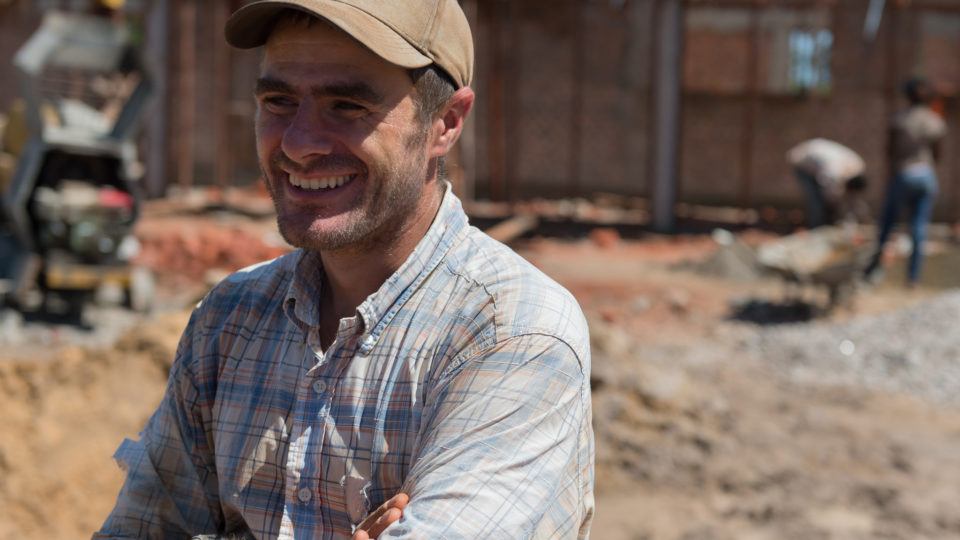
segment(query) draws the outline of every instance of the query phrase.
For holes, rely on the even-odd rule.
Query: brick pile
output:
[[[179,281],[183,280],[202,281],[210,271],[234,271],[258,262],[275,258],[290,250],[288,246],[271,241],[272,235],[266,232],[261,233],[251,228],[235,225],[226,226],[200,219],[188,219],[175,222],[153,223],[138,228],[137,235],[142,247],[138,262],[153,269],[162,280]]]

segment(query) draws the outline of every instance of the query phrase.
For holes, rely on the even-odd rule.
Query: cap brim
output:
[[[240,49],[249,49],[264,45],[267,41],[275,23],[276,18],[283,10],[294,9],[313,14],[328,21],[345,32],[386,61],[404,68],[418,68],[434,63],[431,59],[423,54],[390,27],[366,12],[353,6],[332,0],[301,0],[297,1],[263,0],[245,6],[234,13],[227,22],[225,28],[225,36],[228,43]]]

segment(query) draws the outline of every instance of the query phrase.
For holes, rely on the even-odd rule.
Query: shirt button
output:
[[[298,490],[297,495],[298,498],[301,502],[306,503],[310,501],[312,497],[312,493],[311,489],[305,487]]]
[[[317,394],[321,394],[327,390],[327,385],[323,380],[318,380],[312,384],[312,388]]]

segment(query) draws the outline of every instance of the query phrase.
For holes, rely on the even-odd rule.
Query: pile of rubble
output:
[[[596,440],[598,519],[595,535],[627,539],[619,533],[628,529],[637,538],[735,539],[740,538],[946,539],[960,537],[960,521],[955,514],[960,482],[958,391],[959,338],[951,330],[960,313],[960,293],[950,293],[911,308],[849,321],[774,328],[723,322],[712,335],[692,335],[684,343],[637,339],[622,327],[592,319],[594,424]],[[914,396],[954,400],[947,406]],[[914,394],[887,393],[889,388]]]
[[[827,323],[802,324],[766,329],[747,342],[747,347],[796,381],[864,386],[882,390],[907,393],[945,403],[960,404],[960,336],[955,329],[960,316],[960,290],[946,293],[908,308],[880,315],[861,317],[843,324]]]
[[[284,244],[277,234],[265,226],[262,231],[238,225],[224,227],[198,220],[181,218],[176,220],[163,220],[146,223],[137,229],[137,237],[143,247],[138,261],[154,270],[162,280],[178,283],[203,283],[229,272],[282,255],[292,248]]]

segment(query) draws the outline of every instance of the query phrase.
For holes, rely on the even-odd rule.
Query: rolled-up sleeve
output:
[[[403,489],[412,497],[400,520],[388,529],[382,537],[407,538],[573,538],[583,535],[584,516],[592,513],[592,455],[585,451],[584,438],[590,434],[588,373],[584,363],[568,345],[556,337],[542,334],[527,334],[507,339],[478,353],[454,362],[427,394],[425,415],[417,453]]]
[[[120,467],[125,470],[127,476],[114,508],[94,538],[177,538],[218,531],[222,522],[218,516],[217,483],[210,442],[204,428],[206,417],[204,399],[195,382],[191,369],[195,346],[191,322],[180,341],[175,361],[171,370],[164,398],[137,441],[124,440],[114,456]]]

